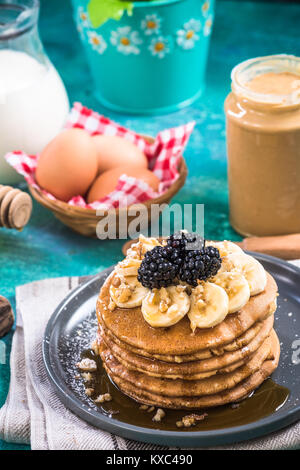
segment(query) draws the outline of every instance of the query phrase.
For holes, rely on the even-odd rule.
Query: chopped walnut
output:
[[[150,406],[152,407],[148,408],[147,412],[150,413],[155,410],[155,407],[154,406]]]
[[[138,408],[141,410],[146,410],[150,407],[147,405],[142,405]]]
[[[159,303],[159,308],[160,312],[164,313],[168,310],[170,305],[171,305],[171,299],[166,288],[162,287],[159,291],[158,289],[153,289],[153,297],[151,300],[151,304],[160,302]]]
[[[190,427],[196,424],[196,420],[192,417],[189,417],[187,416],[182,419],[183,425],[185,427]]]
[[[275,297],[275,299],[269,306],[269,313],[271,314],[275,312],[277,307],[277,300]]]
[[[123,303],[128,301],[132,294],[132,291],[129,285],[122,283],[118,289],[116,293],[116,295],[118,299],[118,301]]]
[[[93,395],[94,391],[94,389],[92,388],[86,388],[85,391],[86,395],[90,397]]]
[[[156,413],[152,419],[152,421],[159,422],[165,417],[165,413],[163,409],[159,408],[158,408],[156,412]]]
[[[95,361],[91,359],[87,358],[85,358],[80,361],[80,362],[76,364],[77,368],[78,368],[83,371],[88,372],[93,372],[97,370],[97,365]]]
[[[163,313],[165,313],[168,309],[169,308],[165,301],[163,300],[162,300],[159,305],[159,310]]]
[[[204,300],[201,298],[196,298],[196,305],[198,309],[199,310],[203,310],[201,309],[205,308],[206,304]]]
[[[154,305],[158,303],[159,301],[159,290],[157,288],[153,288],[149,298],[149,303],[152,305]]]
[[[92,380],[92,374],[89,372],[83,372],[81,375],[84,381],[84,382],[88,382]]]
[[[208,414],[204,413],[201,415],[193,414],[184,416],[181,421],[177,421],[176,424],[177,427],[190,427],[196,425],[198,421],[201,421],[205,419],[207,415]]]
[[[91,348],[93,352],[97,355],[99,355],[99,352],[97,340],[94,340],[91,345]]]
[[[142,260],[143,256],[141,243],[140,245],[139,241],[138,243],[131,245],[131,246],[127,251],[127,257],[131,257],[130,258]]]
[[[111,311],[113,311],[116,307],[115,301],[114,303],[111,299],[108,306],[108,309]]]
[[[220,348],[222,347],[218,348],[212,348],[211,351],[214,355],[219,356],[223,355],[224,353],[224,348]]]
[[[102,403],[111,401],[112,399],[111,395],[108,393],[104,393],[106,394],[99,395],[94,401],[96,403],[102,404],[100,403]]]
[[[121,283],[121,279],[117,276],[115,276],[112,282],[112,285],[117,288],[119,287]]]
[[[131,245],[131,246],[127,251],[127,256],[131,258],[137,258],[141,260],[144,256],[146,252],[152,249],[156,246],[160,245],[160,241],[155,238],[147,238],[142,235],[139,236],[139,241],[136,243]]]
[[[171,303],[171,299],[167,290],[165,289],[167,288],[162,287],[160,290],[160,292],[161,300],[165,302],[168,307]]]

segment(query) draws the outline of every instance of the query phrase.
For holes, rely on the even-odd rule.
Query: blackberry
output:
[[[216,274],[221,266],[221,257],[218,249],[214,247],[205,247],[204,239],[195,234],[182,232],[178,232],[168,238],[166,247],[157,246],[146,253],[144,258],[138,271],[138,280],[143,286],[151,289],[165,287],[176,284],[179,279],[195,287],[198,280],[206,280]],[[196,246],[200,249],[189,249]]]
[[[180,231],[181,232],[176,232],[167,239],[167,246],[168,246],[179,252],[181,257],[184,257],[186,251],[191,249],[196,250],[201,250],[204,246],[204,239],[197,234]]]
[[[216,275],[221,266],[221,259],[220,254],[218,249],[210,246],[208,247],[204,247],[200,250],[190,250],[186,251],[184,259],[179,271],[179,279],[195,287],[198,280],[206,280],[212,276]]]
[[[177,277],[182,261],[177,251],[167,246],[167,247],[156,246],[151,250],[146,253],[138,271],[138,280],[143,286],[151,289],[156,288],[167,287],[175,283],[175,278]]]

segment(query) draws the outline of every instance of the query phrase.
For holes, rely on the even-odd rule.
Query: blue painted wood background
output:
[[[92,85],[86,63],[76,31],[72,21],[69,0],[41,0],[40,32],[47,52],[60,73],[66,85],[71,102],[79,101],[141,133],[153,135],[163,128],[171,127],[194,119],[198,122],[185,154],[189,169],[189,175],[185,186],[177,195],[173,202],[186,203],[205,203],[205,235],[209,238],[240,239],[230,226],[228,220],[225,137],[223,102],[230,88],[230,72],[233,66],[241,61],[251,57],[276,53],[288,53],[300,56],[300,5],[283,3],[260,3],[217,0],[215,22],[210,51],[207,76],[207,88],[203,97],[191,107],[174,114],[153,118],[138,118],[118,115],[101,108],[93,98]],[[14,306],[14,292],[17,285],[49,277],[92,274],[120,260],[122,242],[90,240],[73,233],[54,218],[50,212],[35,203],[32,219],[22,233],[0,229],[0,294],[6,296]],[[9,385],[9,356],[12,333],[3,338],[7,353],[7,363],[0,366],[0,406],[4,403]],[[0,441],[0,449],[30,449],[26,446],[8,444]]]

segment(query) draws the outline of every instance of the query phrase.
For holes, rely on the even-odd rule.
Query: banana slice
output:
[[[223,258],[222,263],[221,272],[235,270],[243,275],[246,279],[249,285],[250,291],[250,295],[253,296],[263,292],[266,286],[267,280],[266,273],[263,267],[256,259],[251,256],[246,254],[244,253],[230,253],[227,257]]]
[[[150,290],[144,287],[140,284],[135,276],[130,276],[120,277],[116,275],[111,284],[110,289],[110,294],[111,298],[116,305],[121,308],[132,308],[141,306],[143,300],[147,295]]]
[[[239,246],[232,242],[226,240],[222,242],[218,242],[208,241],[206,242],[206,246],[212,246],[218,249],[221,257],[228,256],[228,254],[233,253],[243,253],[243,251]]]
[[[221,287],[210,282],[205,282],[200,284],[192,291],[191,300],[191,307],[188,314],[191,324],[191,328],[194,332],[196,328],[210,328],[222,322],[228,313],[229,307],[229,299],[225,290]]]
[[[171,286],[166,288],[156,289],[152,289],[143,300],[141,310],[145,321],[153,327],[168,327],[177,323],[184,317],[189,310],[190,306],[190,299],[185,291],[185,287],[179,285],[177,286]]]
[[[224,273],[217,274],[213,280],[214,283],[223,288],[226,292],[228,296],[229,300],[229,306],[228,313],[233,313],[239,311],[248,301],[250,297],[250,290],[249,285],[246,279],[243,274],[236,272],[222,272]]]

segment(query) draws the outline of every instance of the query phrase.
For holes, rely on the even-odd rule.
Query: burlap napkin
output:
[[[0,438],[9,442],[31,444],[31,448],[36,450],[93,449],[129,450],[136,449],[165,449],[158,446],[136,442],[121,438],[93,427],[76,416],[65,407],[57,396],[48,378],[43,364],[41,343],[46,325],[54,309],[69,292],[80,284],[84,279],[75,277],[71,278],[65,277],[34,282],[16,288],[17,322],[12,345],[10,364],[11,368],[11,379],[9,392],[6,402],[0,411]],[[265,437],[229,446],[216,448],[237,449],[279,449],[294,448],[300,446],[300,421],[297,424]]]

